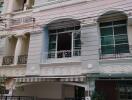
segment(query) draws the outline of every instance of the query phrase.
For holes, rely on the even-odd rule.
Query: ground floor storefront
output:
[[[83,77],[82,80],[79,76],[79,78],[72,77],[64,78],[50,78],[40,77],[34,78],[21,78],[17,80],[14,80],[17,82],[13,83],[12,88],[9,88],[9,93],[11,93],[12,94],[7,96],[9,97],[2,97],[1,100],[132,100],[132,82],[131,78],[127,79],[128,78],[101,78],[97,77],[89,78]],[[100,97],[104,99],[98,99],[98,97],[100,98]]]
[[[35,76],[37,77],[22,77],[12,78],[8,80],[7,80],[6,84],[6,88],[9,92],[9,93],[3,96],[0,100],[84,100],[85,98],[87,84],[86,83],[86,77],[84,76],[75,76],[57,77],[39,77]]]
[[[96,80],[95,83],[95,89],[98,93],[99,95],[100,93],[100,96],[104,97],[105,100],[132,100],[132,80],[120,79],[121,80],[116,79],[118,80],[114,79],[108,79],[102,80],[102,79],[100,80]]]
[[[13,92],[13,96],[21,96],[21,97],[23,96],[32,97],[32,96],[37,98],[37,100],[80,100],[85,97],[85,88],[80,86],[68,84],[66,84],[58,82],[42,82],[40,83],[31,83],[23,84],[23,86],[16,88]]]

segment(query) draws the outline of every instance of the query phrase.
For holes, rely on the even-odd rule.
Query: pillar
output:
[[[18,56],[22,54],[21,53],[23,42],[23,37],[22,36],[18,36],[18,38],[15,51],[14,60],[14,64],[16,65],[18,61]]]
[[[25,10],[29,9],[30,5],[30,0],[27,0],[24,6],[24,10]]]
[[[9,93],[4,96],[12,96],[13,94],[13,90],[15,89],[16,83],[14,79],[11,79],[7,80],[5,84],[6,90],[9,90]]]
[[[95,79],[93,78],[94,79],[90,79],[89,82],[89,93],[91,97],[92,95],[95,90]]]
[[[7,10],[8,13],[13,12],[13,11],[14,7],[13,9],[14,5],[14,1],[16,0],[8,0],[8,12]]]
[[[43,42],[42,47],[41,54],[42,52],[41,56],[42,54],[41,58],[42,57],[41,61],[42,63],[46,62],[48,55],[48,49],[49,43],[48,30],[47,26],[45,26],[43,30],[43,40],[42,44]]]

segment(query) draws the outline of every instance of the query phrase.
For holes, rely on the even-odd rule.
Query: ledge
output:
[[[47,62],[43,63],[40,64],[41,67],[54,66],[64,66],[62,65],[66,66],[73,65],[77,65],[81,64],[81,60],[80,57],[76,57],[79,59],[69,58],[65,58],[61,59],[63,58],[57,59],[47,60]]]
[[[20,68],[26,67],[26,64],[19,64],[15,65],[14,64],[10,65],[0,65],[0,69],[3,68],[17,68],[15,67]]]
[[[88,1],[92,1],[90,0],[67,0],[69,1],[65,1],[53,3],[48,2],[50,3],[43,4],[36,6],[38,5],[34,6],[34,10],[35,8],[34,12],[37,12],[50,9],[61,7],[75,4],[80,3],[87,2]]]
[[[130,63],[132,59],[132,58],[117,58],[115,59],[103,59],[99,60],[99,63]]]

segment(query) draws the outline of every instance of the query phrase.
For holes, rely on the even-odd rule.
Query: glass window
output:
[[[119,44],[128,43],[128,39],[127,35],[118,35],[116,36],[115,37],[115,44]]]
[[[100,29],[101,33],[101,36],[104,36],[113,35],[113,32],[112,27],[107,27],[109,28],[102,28]]]
[[[115,21],[114,20],[113,25],[126,24],[127,22],[127,20],[118,20],[120,21]]]
[[[0,2],[0,12],[1,14],[3,10],[3,6],[4,2]]]
[[[56,35],[49,35],[49,51],[55,51],[56,49]]]
[[[113,36],[108,36],[106,37],[101,37],[101,44],[103,45],[107,45],[114,44]]]
[[[80,56],[81,43],[80,36],[80,32],[79,30],[80,26],[76,26],[74,27],[69,27],[61,28],[54,30],[49,30],[49,49],[48,58],[56,58],[54,57],[59,58],[72,57],[72,55],[75,56]]]
[[[74,49],[80,49],[81,47],[80,32],[76,32],[75,34],[74,32],[74,38],[73,45]]]
[[[112,22],[103,22],[105,23],[100,23],[100,27],[109,26],[113,25],[112,24]]]
[[[129,53],[129,46],[128,42],[127,27],[127,21],[125,20],[120,20],[118,21],[114,21],[102,23],[100,24],[101,40],[101,48],[102,54],[106,54],[119,53]]]
[[[114,52],[114,45],[111,45],[107,46],[102,46],[101,49],[101,53],[104,54],[113,54]]]
[[[122,25],[124,26],[115,26],[114,29],[114,33],[115,35],[120,34],[127,34],[127,26],[125,25],[126,26]]]
[[[121,45],[116,45],[115,47],[116,53],[128,53],[129,51],[129,45],[127,44],[119,44]]]

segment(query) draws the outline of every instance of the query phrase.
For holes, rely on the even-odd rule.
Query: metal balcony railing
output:
[[[57,51],[48,52],[48,58],[67,58],[75,56],[80,56],[81,55],[81,51],[82,50],[78,49],[73,51],[69,50]]]
[[[27,17],[15,18],[16,19],[11,19],[11,25],[14,26],[18,25],[27,24],[33,22],[33,18],[29,16],[25,16]]]
[[[123,54],[123,52],[115,51],[113,53],[107,54],[102,53],[102,51],[103,50],[99,49],[99,59],[112,59],[125,58],[132,58],[132,46],[129,46],[129,51],[128,52],[124,52]]]
[[[0,96],[0,100],[37,100],[37,98],[36,97],[24,96]]]
[[[27,62],[27,57],[29,56],[25,55],[22,55],[18,56],[18,64],[26,64]]]
[[[3,57],[3,60],[2,65],[8,65],[13,64],[14,60],[14,56],[7,56]]]

